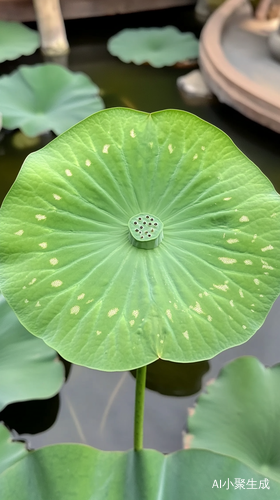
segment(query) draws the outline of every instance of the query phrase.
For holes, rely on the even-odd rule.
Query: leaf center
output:
[[[145,213],[141,213],[134,216],[130,219],[128,223],[129,231],[129,239],[132,245],[138,248],[145,249],[152,249],[157,247],[161,242],[163,238],[163,225],[160,219],[152,214]]]

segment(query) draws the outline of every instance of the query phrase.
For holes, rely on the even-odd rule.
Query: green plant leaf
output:
[[[202,377],[209,369],[209,365],[208,361],[203,361],[195,363],[175,363],[159,359],[147,366],[146,381],[146,387],[151,390],[158,392],[163,395],[183,397],[192,395],[198,392],[201,388],[201,381]],[[136,371],[132,370],[132,375],[136,378]]]
[[[23,55],[29,55],[35,52],[40,46],[40,40],[39,33],[20,23],[14,22],[0,21],[0,63],[6,60],[13,60]]]
[[[82,73],[74,73],[61,66],[53,64],[42,64],[33,66],[21,66],[10,75],[0,77],[0,109],[3,116],[3,127],[10,129],[19,128],[27,137],[33,137],[51,130],[58,135],[89,115],[104,108],[104,104],[99,94],[99,89],[88,76]]]
[[[125,29],[115,35],[108,40],[107,48],[110,53],[126,63],[132,62],[138,64],[148,63],[155,67],[171,66],[178,62],[197,58],[199,49],[198,41],[192,33],[183,33],[173,26],[169,26],[162,28],[149,28]]]
[[[0,293],[0,412],[6,406],[11,403],[28,400],[49,398],[59,392],[64,380],[64,368],[63,363],[58,360],[57,353],[45,344],[42,340],[35,338],[21,325],[13,311],[9,306],[2,295]]]
[[[271,368],[265,368],[255,357],[243,357],[235,360],[222,369],[216,381],[208,387],[208,393],[200,396],[193,415],[189,418],[188,425],[189,431],[192,436],[191,447],[207,449],[236,458],[260,473],[280,481],[280,401],[279,397],[280,375],[280,364],[276,365]]]
[[[2,291],[26,328],[57,350],[63,357],[77,364],[108,371],[133,369],[161,358],[169,361],[192,362],[210,358],[223,350],[246,341],[262,324],[279,292],[280,282],[279,254],[280,250],[280,198],[269,181],[254,164],[245,157],[225,134],[213,126],[186,112],[170,110],[149,114],[121,108],[115,108],[96,113],[27,158],[17,179],[3,203],[0,215],[0,276]],[[163,224],[163,240],[153,249],[138,248],[138,240],[133,243],[133,226],[145,235],[144,227],[156,228],[153,216]],[[154,241],[156,245],[162,235],[160,230]],[[136,225],[129,220],[134,216]]]
[[[24,443],[20,442],[13,442],[9,431],[4,425],[0,423],[0,475],[5,470],[12,466],[15,463],[20,460],[28,454]]]
[[[88,500],[141,500],[145,499],[154,500],[159,499],[163,500],[202,499],[207,491],[207,499],[214,500],[227,498],[239,500],[241,493],[234,486],[236,477],[245,479],[246,499],[263,500],[279,500],[280,485],[277,481],[265,478],[237,460],[201,450],[180,451],[170,455],[165,455],[153,450],[143,450],[139,452],[104,452],[83,445],[67,444],[51,446],[29,453],[28,456],[15,464],[0,475],[1,500],[16,500]],[[246,483],[251,480],[256,488],[252,490]],[[228,478],[230,490],[226,491]],[[271,489],[259,487],[266,484]],[[212,487],[215,480],[219,486]],[[220,488],[220,481],[224,486]]]

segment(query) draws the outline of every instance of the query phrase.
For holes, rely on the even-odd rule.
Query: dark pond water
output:
[[[176,86],[176,79],[187,71],[171,68],[155,69],[148,66],[138,67],[132,64],[127,65],[112,57],[106,50],[106,42],[109,37],[124,27],[177,25],[183,31],[192,30],[199,34],[199,26],[195,23],[191,7],[156,12],[68,22],[67,27],[71,50],[69,58],[69,69],[86,72],[101,89],[106,106],[125,106],[149,112],[169,108],[183,109],[194,113],[224,130],[247,156],[256,163],[271,180],[276,188],[280,192],[280,140],[278,135],[249,120],[230,108],[215,101],[199,105],[194,102],[186,102],[180,94]],[[77,442],[86,443],[105,450],[123,450],[133,447],[134,379],[130,373],[105,373],[72,365],[68,380],[59,397],[53,398],[49,402],[18,404],[6,410],[6,420],[26,436],[33,447],[59,442]],[[181,448],[181,433],[185,425],[188,406],[193,404],[196,396],[184,397],[165,396],[147,389],[146,394],[144,446],[168,452]],[[249,342],[220,354],[210,361],[209,371],[203,376],[203,387],[209,378],[215,377],[226,362],[238,356],[247,355],[257,356],[264,364],[271,365],[280,362],[279,299],[273,307],[264,325]],[[15,178],[24,159],[35,147],[20,150],[14,148],[14,133],[5,134],[0,143],[0,200],[2,200]],[[20,63],[32,64],[42,61],[42,56],[38,53],[28,58],[21,58]],[[0,65],[0,73],[10,73],[17,65],[11,62]],[[179,378],[195,383],[193,374],[183,375],[180,371]],[[35,148],[41,147],[51,138],[46,136]],[[201,375],[206,372],[207,366],[201,366]],[[42,432],[48,426],[49,430]]]

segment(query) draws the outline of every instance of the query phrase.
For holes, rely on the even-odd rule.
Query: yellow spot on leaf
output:
[[[56,280],[52,282],[51,285],[51,286],[56,287],[57,287],[61,286],[63,282],[60,280]]]
[[[225,264],[233,264],[237,262],[237,260],[233,258],[223,257],[219,257],[220,262],[221,261]]]
[[[88,158],[85,162],[85,164],[88,168],[91,164],[91,162]]]
[[[85,293],[80,294],[77,298],[78,300],[82,300],[85,296]]]
[[[193,160],[196,160],[198,158],[198,154],[196,154],[193,156]]]
[[[96,333],[98,336],[103,332],[98,330],[97,329]]]
[[[261,249],[262,252],[269,251],[269,250],[273,250],[275,248],[271,245],[269,245]]]
[[[244,325],[242,325],[242,328],[244,329],[248,328]]]
[[[186,332],[183,332],[183,336],[188,340],[189,340],[189,336],[188,331],[184,331]]]
[[[115,309],[111,309],[108,313],[108,317],[112,317],[112,316],[116,315],[119,310],[118,308],[113,308]]]
[[[173,146],[171,145],[173,144],[169,144],[168,147],[169,153],[172,154],[174,150]]]
[[[138,310],[134,310],[132,313],[132,314],[136,319],[138,317],[139,313],[139,311]]]
[[[214,287],[221,290],[225,292],[227,292],[228,288],[229,289],[228,285],[224,284],[218,285],[213,284]]]
[[[245,265],[251,265],[254,263],[250,260],[248,259],[244,261]]]
[[[27,299],[26,298],[24,302],[27,303],[30,301]]]
[[[135,320],[130,320],[129,323],[132,327],[133,326],[135,322]]]
[[[30,281],[32,282],[29,282],[29,285],[31,285],[35,283],[36,282],[36,278],[34,278]]]
[[[91,299],[87,301],[86,304],[88,304],[94,301],[94,299]]]
[[[212,322],[212,318],[209,314],[207,317],[207,320],[210,322]]]
[[[244,295],[242,289],[239,289],[239,294],[241,298],[244,298]]]
[[[20,236],[25,232],[22,230],[20,230],[16,232],[13,234]]]
[[[137,137],[136,136],[135,131],[134,133],[134,129],[133,128],[130,132],[130,136],[133,138]]]
[[[226,241],[230,244],[233,244],[239,242],[239,240],[235,238],[231,239],[229,239]]]
[[[38,245],[44,249],[47,248],[47,243],[45,242],[43,242]]]
[[[35,306],[36,307],[40,307],[41,305],[39,301],[38,300]]]
[[[57,258],[54,258],[50,259],[50,264],[52,265],[56,265],[58,263],[58,259]]]
[[[255,278],[254,281],[255,284],[257,285],[261,284],[260,283],[259,279]]]
[[[102,151],[104,154],[108,154],[108,152],[110,145],[109,144],[105,144],[102,150]]]
[[[239,221],[242,222],[249,222],[249,218],[245,215],[244,215],[240,217]]]
[[[61,200],[61,196],[57,195],[58,194],[53,194],[54,199],[58,201]]]
[[[46,218],[46,216],[41,214],[37,214],[36,216],[35,214],[35,218],[39,221],[41,220],[45,220]]]
[[[73,314],[77,315],[79,313],[80,309],[80,307],[76,305],[72,307],[70,311],[71,314]]]
[[[72,176],[72,172],[68,169],[66,169],[65,172],[68,177],[71,177]]]
[[[195,311],[199,314],[203,314],[202,308],[201,307],[199,303],[197,301],[195,306],[190,306],[191,309]]]
[[[170,310],[168,309],[167,308],[166,313],[167,317],[172,321],[173,321],[172,318],[172,314]]]
[[[222,200],[227,201],[228,201],[232,199],[232,197],[227,197]]]
[[[272,270],[275,269],[267,263],[267,262],[262,259],[261,260],[262,264],[263,264],[262,268]]]

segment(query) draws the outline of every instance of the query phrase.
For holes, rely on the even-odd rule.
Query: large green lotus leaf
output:
[[[24,442],[13,442],[9,431],[4,425],[0,423],[0,475],[5,470],[12,466],[15,463],[20,460],[28,454]],[[2,491],[1,494],[2,497]]]
[[[108,40],[107,48],[110,53],[126,63],[132,62],[139,65],[147,62],[151,65],[155,67],[171,66],[178,62],[197,58],[199,49],[198,41],[192,33],[183,33],[173,26],[168,26],[163,28],[149,28],[125,29],[115,35]]]
[[[27,457],[16,463],[0,475],[1,500],[105,500],[177,500],[188,499],[193,500],[205,498],[206,491],[208,500],[222,499],[239,500],[242,493],[247,499],[262,500],[279,500],[280,490],[280,483],[266,476],[262,476],[252,469],[233,458],[226,457],[202,450],[183,450],[170,455],[165,455],[153,450],[143,450],[139,452],[104,452],[82,445],[53,445],[30,453]],[[237,488],[238,479],[242,479],[246,493]]]
[[[36,51],[36,50],[40,45],[40,38],[38,32],[35,31],[20,23],[14,22],[0,21],[0,63],[6,60],[13,60],[23,55],[29,55]]]
[[[235,360],[223,368],[217,380],[208,387],[208,393],[200,396],[194,413],[189,419],[188,425],[190,434],[194,436],[191,441],[191,447],[207,449],[226,455],[234,457],[245,463],[260,473],[276,479],[280,482],[280,400],[279,396],[280,378],[280,364],[276,365],[271,368],[266,368],[254,357],[243,357]]]
[[[186,112],[170,110],[149,114],[127,109],[117,108],[96,113],[27,158],[18,178],[4,201],[0,214],[0,277],[3,293],[27,329],[42,338],[65,358],[78,364],[109,371],[132,369],[153,362],[158,358],[180,362],[192,362],[210,358],[223,350],[246,341],[260,327],[279,292],[280,284],[279,256],[280,250],[280,198],[270,182],[252,162],[242,154],[225,134],[213,126]],[[139,224],[149,219],[154,232],[146,234]],[[153,244],[155,248],[140,248]]]
[[[58,392],[63,384],[64,380],[64,368],[63,363],[58,360],[57,353],[49,347],[40,339],[35,338],[21,325],[12,309],[9,306],[0,293],[0,411],[8,404],[15,402],[37,399],[49,398]]]
[[[3,116],[3,127],[10,129],[19,128],[26,136],[33,137],[51,130],[58,135],[89,115],[104,108],[104,104],[99,94],[99,89],[88,76],[82,73],[74,73],[61,66],[53,64],[40,64],[33,66],[21,66],[10,75],[0,77],[0,110]]]
[[[159,359],[153,363],[152,363],[147,366],[146,380],[146,387],[151,390],[158,392],[163,395],[183,397],[192,395],[198,392],[201,388],[201,381],[202,377],[209,369],[209,365],[208,361],[202,361],[195,363],[175,363]],[[136,371],[132,370],[132,375],[136,378]]]

